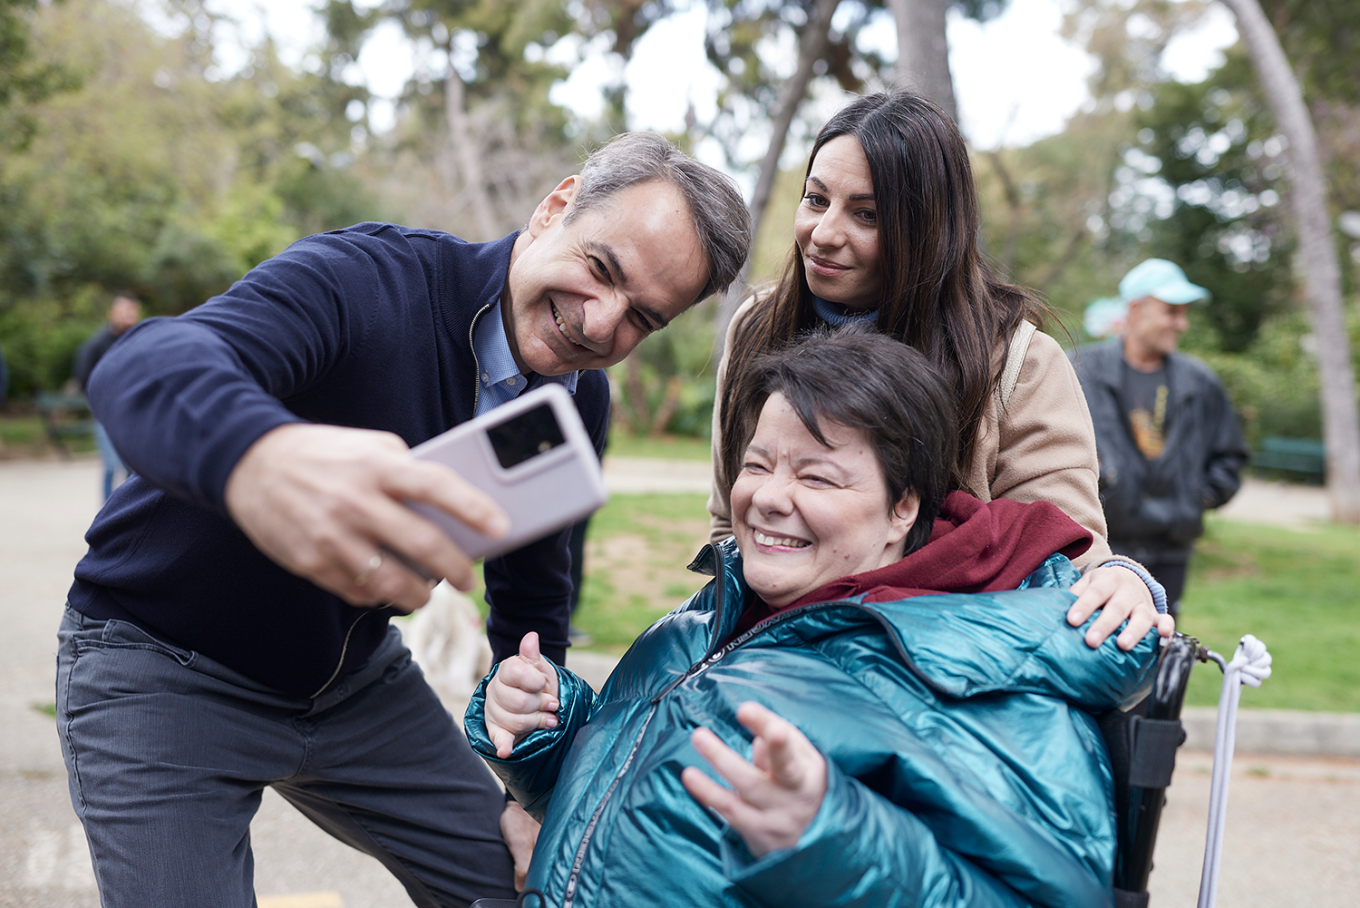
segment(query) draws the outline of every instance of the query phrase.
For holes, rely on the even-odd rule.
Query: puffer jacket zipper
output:
[[[720,551],[711,543],[705,547],[712,550],[717,566],[715,581],[715,614],[713,636],[704,657],[695,663],[682,675],[650,699],[648,713],[637,733],[623,762],[588,821],[574,858],[571,872],[565,887],[562,908],[572,908],[575,894],[590,842],[608,803],[633,762],[662,698],[686,681],[716,666],[729,654],[747,643],[756,636],[807,613],[834,607],[851,607],[870,615],[881,626],[904,664],[931,689],[943,694],[948,693],[917,667],[902,645],[890,622],[879,612],[857,601],[844,599],[809,604],[776,614],[724,644],[718,645],[724,625],[726,582],[726,567]]]
[[[565,887],[562,908],[571,908],[589,846],[600,819],[612,796],[634,760],[648,727],[655,716],[660,698],[677,684],[696,673],[715,656],[721,658],[720,653],[713,652],[721,633],[724,615],[726,576],[724,561],[716,546],[707,543],[704,550],[711,550],[717,566],[717,573],[714,585],[716,603],[713,635],[704,659],[692,666],[678,680],[650,700],[648,713],[636,735],[623,762],[590,817],[577,848],[570,873]],[[696,564],[702,556],[702,552],[696,560]]]

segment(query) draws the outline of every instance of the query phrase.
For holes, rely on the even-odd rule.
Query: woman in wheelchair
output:
[[[982,502],[952,488],[958,430],[950,390],[916,350],[881,335],[853,330],[815,336],[757,363],[743,400],[746,457],[730,491],[735,539],[704,549],[691,567],[716,578],[637,639],[598,695],[576,676],[540,657],[532,634],[483,681],[467,713],[468,738],[542,827],[526,884],[552,906],[1106,906],[1112,903],[1115,825],[1110,763],[1091,712],[1131,703],[1147,691],[1158,645],[1155,629],[1128,652],[1109,639],[1093,650],[1065,619],[1076,573],[1069,562],[1089,545],[1089,533],[1048,503]]]

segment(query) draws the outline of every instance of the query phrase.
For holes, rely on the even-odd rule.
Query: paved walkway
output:
[[[82,536],[98,506],[99,465],[92,459],[0,462],[0,649],[0,908],[95,908],[98,904],[82,834],[71,809],[53,722],[40,708],[52,702],[54,636],[72,567],[84,551]],[[1360,890],[1360,760],[1252,754],[1241,732],[1232,782],[1220,906],[1350,908]],[[377,863],[333,841],[269,792],[252,828],[260,908],[378,908],[410,904],[403,890]],[[1158,908],[1195,904],[1208,795],[1208,754],[1190,748],[1182,751],[1157,847],[1151,903]],[[606,481],[615,494],[661,487],[673,491],[707,491],[707,470],[704,464],[607,459]],[[1326,516],[1322,496],[1265,487],[1262,494],[1281,496],[1256,509],[1254,483],[1233,506],[1256,519],[1286,518],[1298,526]],[[568,662],[590,677],[606,674],[613,661],[578,652]]]

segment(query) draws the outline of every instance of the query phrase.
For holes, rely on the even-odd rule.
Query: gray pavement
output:
[[[82,535],[98,506],[99,465],[94,459],[69,461],[0,461],[0,612],[6,632],[0,638],[0,908],[84,908],[98,905],[82,833],[70,806],[53,720],[40,709],[53,701],[54,638],[71,569],[84,550]],[[1360,900],[1360,717],[1250,710],[1244,712],[1231,784],[1220,906],[1348,908]],[[261,908],[376,908],[409,904],[404,892],[376,862],[333,841],[270,793],[251,830]],[[1162,908],[1194,905],[1202,860],[1210,765],[1204,734],[1191,720],[1191,739],[1181,753],[1158,841],[1151,903]],[[1250,483],[1225,517],[1302,525],[1326,517],[1326,502],[1319,491]],[[606,459],[606,482],[615,494],[641,490],[706,491],[706,466]],[[608,674],[613,659],[581,651],[569,657],[569,664],[594,681]],[[1293,747],[1293,754],[1269,753]]]

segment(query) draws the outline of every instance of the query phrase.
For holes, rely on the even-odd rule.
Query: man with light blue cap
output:
[[[1248,454],[1238,422],[1220,382],[1204,362],[1177,351],[1179,336],[1189,328],[1188,305],[1209,299],[1209,290],[1190,282],[1178,264],[1154,257],[1132,268],[1119,283],[1119,300],[1099,300],[1088,314],[1088,331],[1097,323],[1121,335],[1109,341],[1076,350],[1071,354],[1094,422],[1100,465],[1100,491],[1113,551],[1143,563],[1166,588],[1169,612],[1177,615],[1195,539],[1203,533],[1203,511],[1223,505],[1236,493]]]

